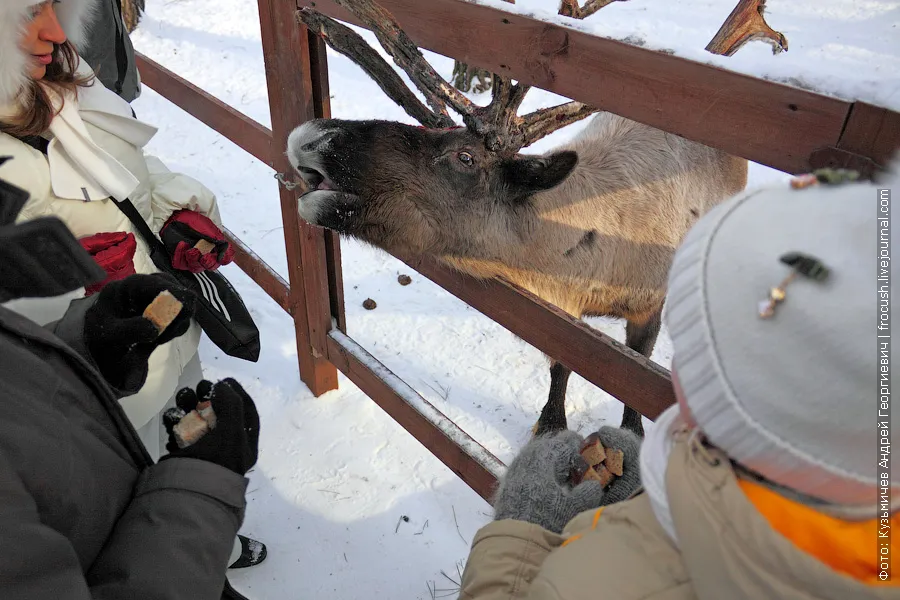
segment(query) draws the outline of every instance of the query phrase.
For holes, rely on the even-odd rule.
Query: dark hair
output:
[[[79,60],[77,52],[69,40],[59,44],[54,44],[51,63],[47,66],[45,76],[40,80],[31,80],[23,93],[25,100],[21,105],[21,110],[13,122],[0,122],[0,131],[19,138],[42,134],[47,131],[52,120],[61,109],[62,105],[55,109],[48,88],[60,94],[67,91],[77,93],[77,88],[88,84],[93,80],[93,76],[77,76],[76,71]]]

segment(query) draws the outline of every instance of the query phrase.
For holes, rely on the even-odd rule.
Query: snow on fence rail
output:
[[[793,175],[823,166],[844,165],[865,169],[885,163],[900,139],[900,113],[860,102],[850,102],[614,40],[602,38],[580,30],[464,0],[379,0],[379,4],[392,14],[413,42],[425,49],[483,68],[722,150]],[[330,0],[298,0],[298,4],[351,24],[366,27],[356,17]]]
[[[900,146],[900,113],[858,102],[850,103],[655,52],[460,0],[380,0],[419,46],[497,72],[504,72],[519,80],[794,174],[821,166],[847,166],[871,172]],[[281,186],[280,195],[289,273],[288,283],[229,231],[225,232],[236,249],[235,262],[294,318],[301,378],[316,396],[336,388],[338,369],[488,502],[503,464],[346,334],[338,234],[307,225],[297,217],[295,193]],[[323,41],[296,22],[295,10],[305,5],[356,25],[356,20],[329,0],[258,1],[273,128],[265,127],[142,55],[136,57],[144,83],[278,172],[291,173],[284,151],[289,131],[306,120],[330,116],[326,53]],[[652,420],[674,401],[668,370],[505,280],[479,281],[451,270],[428,258],[396,257],[465,302]]]

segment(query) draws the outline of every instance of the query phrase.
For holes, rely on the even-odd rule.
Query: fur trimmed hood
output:
[[[19,48],[20,31],[27,18],[31,7],[45,0],[0,0],[0,105],[6,105],[13,101],[27,81],[28,56]],[[55,7],[56,14],[68,38],[77,49],[85,42],[90,27],[91,16],[96,8],[97,0],[60,0]]]

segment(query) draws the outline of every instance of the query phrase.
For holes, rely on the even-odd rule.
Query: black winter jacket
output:
[[[116,399],[137,390],[111,390],[93,366],[82,342],[84,312],[97,296],[74,302],[64,318],[46,329],[0,306],[0,550],[0,597],[4,600],[146,600],[239,598],[225,581],[226,567],[234,538],[243,520],[247,479],[211,462],[180,458],[153,464]]]

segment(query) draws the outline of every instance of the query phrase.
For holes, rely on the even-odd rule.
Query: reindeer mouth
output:
[[[299,196],[297,209],[299,216],[310,224],[344,232],[356,211],[349,207],[357,205],[357,196],[343,191],[326,175],[317,169],[307,166],[299,166],[295,168],[306,185],[306,190]]]
[[[307,189],[302,195],[304,196],[315,191],[340,191],[335,184],[322,173],[312,168],[306,167],[299,167],[296,169],[306,185]]]

